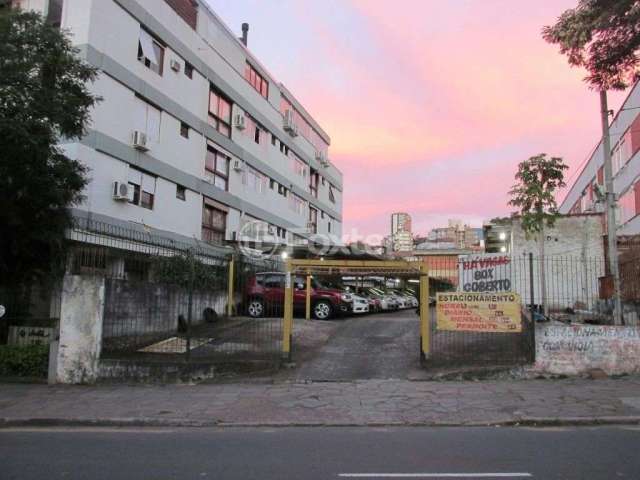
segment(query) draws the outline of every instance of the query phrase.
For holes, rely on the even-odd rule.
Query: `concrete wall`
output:
[[[105,289],[104,278],[99,276],[79,275],[68,275],[63,279],[61,309],[59,346],[56,360],[54,381],[58,383],[90,383],[95,381],[98,375],[98,366],[101,348],[103,312],[105,297]]]
[[[575,375],[584,373],[591,369],[600,369],[609,374],[615,374],[636,373],[640,372],[640,328],[634,327],[575,325],[539,325],[536,332],[536,369],[543,372],[555,374]]]
[[[178,316],[183,315],[186,321],[188,314],[188,294],[185,289],[149,282],[132,282],[116,279],[107,279],[103,327],[104,351],[134,351],[143,346],[176,335],[178,328]],[[200,291],[194,292],[192,303],[192,327],[205,322],[203,310],[210,307],[220,316],[225,314],[227,295],[226,289],[218,291]]]
[[[545,258],[543,263],[539,258],[539,246],[536,238],[527,238],[518,219],[513,220],[511,236],[512,282],[514,291],[520,293],[525,304],[530,303],[530,287],[528,254],[532,253],[534,257],[534,303],[540,305],[541,293],[540,271],[544,264],[546,279],[547,305],[553,309],[563,309],[568,307],[582,309],[595,309],[599,297],[598,278],[604,275],[604,248],[601,215],[587,215],[564,216],[559,218],[553,228],[544,228]]]

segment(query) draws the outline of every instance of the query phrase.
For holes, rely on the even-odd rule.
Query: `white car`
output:
[[[380,299],[380,307],[382,311],[397,310],[398,308],[398,304],[397,300],[394,296],[386,294],[385,292],[379,289],[375,288],[369,288],[368,293],[375,298]]]
[[[369,301],[367,298],[357,295],[352,295],[352,312],[355,314],[369,313]]]

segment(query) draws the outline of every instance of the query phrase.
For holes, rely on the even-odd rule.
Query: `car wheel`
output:
[[[253,318],[263,317],[264,313],[264,302],[260,299],[252,299],[249,303],[247,309],[248,315]]]
[[[330,319],[333,315],[333,308],[330,302],[326,301],[319,301],[314,305],[313,310],[313,315],[315,319],[321,320],[325,320]]]

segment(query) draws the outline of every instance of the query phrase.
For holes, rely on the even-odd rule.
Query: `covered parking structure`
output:
[[[371,276],[392,276],[400,278],[419,278],[420,350],[420,358],[428,358],[430,341],[429,310],[429,282],[427,266],[421,262],[409,262],[401,260],[390,261],[386,260],[342,260],[318,258],[320,259],[289,259],[286,264],[282,356],[287,361],[292,361],[293,334],[293,310],[294,288],[292,277],[296,275],[304,276],[306,280],[306,319],[310,319],[311,313],[311,276],[330,276],[335,275],[360,277]]]

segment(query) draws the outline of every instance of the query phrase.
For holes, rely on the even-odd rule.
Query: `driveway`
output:
[[[349,381],[371,379],[406,379],[409,373],[419,369],[419,318],[413,309],[396,312],[352,317],[343,320],[332,333],[328,341],[309,358],[305,359],[297,368],[289,373],[289,379],[299,381],[309,380],[316,381]]]

